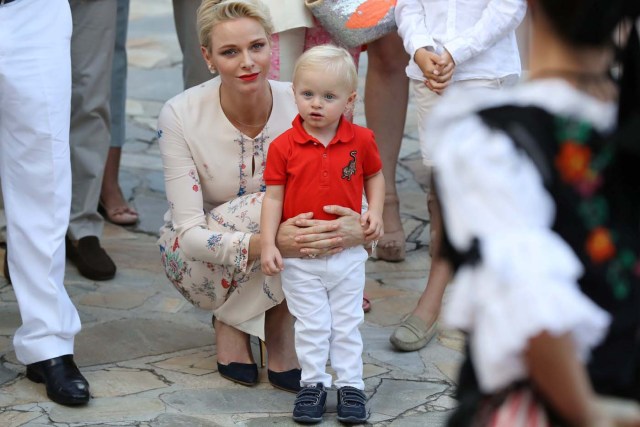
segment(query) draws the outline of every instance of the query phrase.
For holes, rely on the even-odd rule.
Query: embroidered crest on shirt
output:
[[[350,152],[350,156],[353,158],[348,163],[342,170],[342,178],[350,181],[352,174],[353,176],[356,172],[356,158],[357,152],[358,151],[354,150]]]

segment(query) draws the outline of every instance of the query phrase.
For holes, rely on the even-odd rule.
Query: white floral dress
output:
[[[204,309],[211,309],[218,319],[248,333],[264,338],[264,312],[284,300],[279,277],[267,277],[262,274],[259,263],[247,260],[251,234],[259,232],[260,208],[265,187],[263,175],[268,147],[272,140],[289,128],[297,112],[290,83],[270,81],[273,97],[272,113],[262,132],[254,138],[244,135],[230,123],[220,107],[220,79],[214,78],[169,100],[161,110],[158,126],[158,138],[163,160],[166,193],[170,209],[165,215],[165,225],[161,228],[158,242],[163,266],[170,281],[189,302]]]

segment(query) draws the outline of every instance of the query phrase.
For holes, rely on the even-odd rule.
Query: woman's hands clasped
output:
[[[329,205],[324,208],[326,212],[340,217],[330,221],[313,219],[311,213],[304,213],[289,219],[281,224],[277,236],[277,245],[283,257],[310,257],[331,255],[339,252],[346,248],[364,244],[375,239],[372,235],[366,236],[361,225],[361,219],[360,214],[348,208],[334,205]]]

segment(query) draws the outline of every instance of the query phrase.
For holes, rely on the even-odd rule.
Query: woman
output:
[[[627,401],[628,419],[621,425],[620,414],[604,410],[596,394],[640,401],[640,196],[640,143],[638,136],[640,46],[635,31],[623,38],[626,48],[619,105],[616,84],[611,80],[613,32],[622,23],[635,21],[640,13],[638,0],[530,0],[533,31],[529,81],[517,88],[494,94],[450,92],[436,109],[429,124],[437,169],[437,181],[451,257],[459,267],[443,316],[446,324],[469,332],[469,358],[461,370],[458,394],[460,404],[449,426],[579,425],[583,426],[640,425],[638,403]]]
[[[267,80],[271,56],[270,37],[273,30],[268,11],[259,0],[204,0],[198,12],[198,29],[204,57],[211,72],[219,73],[218,77],[186,91],[167,102],[160,115],[158,134],[164,164],[166,191],[170,207],[159,241],[163,264],[172,283],[193,305],[213,310],[219,373],[230,380],[249,385],[257,383],[257,368],[251,356],[248,335],[256,335],[265,341],[269,355],[269,380],[277,387],[293,391],[299,389],[300,372],[293,345],[292,319],[283,300],[279,277],[265,277],[260,270],[260,247],[259,218],[264,186],[263,175],[266,154],[271,141],[289,127],[297,112],[290,84]],[[328,222],[311,220],[307,213],[281,225],[278,235],[278,247],[287,257],[320,256],[365,242],[357,213],[332,205],[328,210],[342,216],[337,220]]]

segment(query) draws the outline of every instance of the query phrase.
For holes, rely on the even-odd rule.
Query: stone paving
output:
[[[103,244],[118,266],[116,278],[106,282],[92,282],[80,276],[72,265],[68,265],[65,284],[80,313],[84,328],[76,338],[76,359],[90,383],[93,400],[84,408],[67,408],[48,401],[43,385],[32,383],[24,377],[24,367],[15,359],[11,339],[21,320],[12,288],[0,277],[0,426],[242,426],[295,425],[290,417],[294,395],[271,388],[266,378],[266,369],[261,369],[261,384],[250,389],[220,378],[216,371],[216,351],[209,313],[192,307],[173,288],[163,273],[155,240],[166,206],[160,156],[154,132],[158,112],[165,101],[181,91],[181,56],[174,30],[170,0],[132,0],[128,46],[129,59],[127,143],[124,147],[121,170],[123,191],[140,213],[141,219],[137,226],[124,228],[106,224]],[[369,423],[379,426],[441,426],[456,403],[453,398],[455,374],[461,359],[462,337],[455,331],[440,331],[438,338],[419,352],[401,353],[393,350],[387,338],[402,316],[413,308],[423,288],[429,268],[428,246],[429,226],[425,201],[425,175],[421,163],[413,110],[410,106],[397,177],[400,190],[404,227],[408,237],[406,262],[390,263],[373,260],[368,261],[366,290],[374,308],[366,316],[362,331],[364,341],[365,383],[372,413]],[[325,425],[339,425],[335,415],[336,393],[330,393]],[[356,123],[364,124],[361,101],[356,110]],[[361,60],[361,76],[366,71],[366,53]]]

